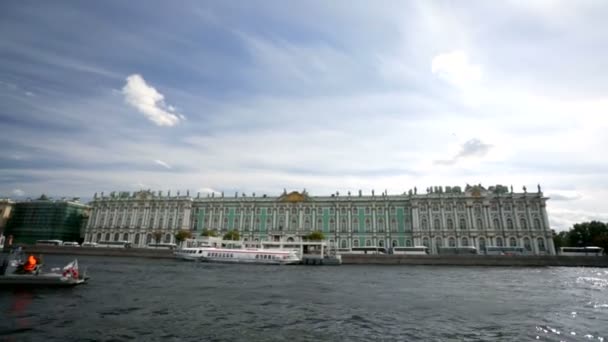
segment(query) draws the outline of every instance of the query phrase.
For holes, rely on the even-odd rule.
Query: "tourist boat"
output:
[[[193,248],[184,248],[176,251],[175,255],[179,258],[184,260],[212,262],[231,263],[269,264],[295,264],[300,263],[301,259],[295,251],[283,250],[255,249],[222,248],[210,247],[195,247]]]
[[[185,260],[196,261],[230,263],[268,264],[277,264],[281,265],[288,264],[297,264],[301,262],[301,258],[295,251],[287,250],[265,249],[251,249],[229,248],[207,247],[188,247],[174,251],[177,258]]]
[[[55,268],[48,272],[43,272],[41,264],[36,265],[34,270],[30,272],[23,271],[24,264],[21,251],[14,251],[4,260],[0,274],[0,286],[7,287],[70,287],[86,283],[88,279],[85,274],[80,274],[77,259],[71,262],[63,268]]]

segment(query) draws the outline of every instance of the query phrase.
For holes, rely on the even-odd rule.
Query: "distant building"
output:
[[[6,236],[4,233],[5,231],[7,222],[10,217],[15,203],[9,199],[0,199],[0,250],[4,243]]]
[[[155,235],[162,237],[162,242],[174,242],[174,234],[180,229],[192,230],[195,235],[206,229],[215,230],[221,235],[229,230],[239,230],[242,239],[251,241],[284,239],[298,241],[315,230],[322,231],[328,241],[343,249],[367,247],[427,246],[433,255],[442,247],[476,247],[481,253],[488,247],[521,247],[529,254],[555,254],[546,208],[546,200],[539,187],[537,192],[515,192],[501,185],[485,188],[480,185],[468,186],[463,190],[459,187],[430,187],[425,194],[419,194],[416,188],[400,195],[374,194],[364,196],[361,191],[356,194],[321,196],[311,196],[305,191],[284,193],[277,197],[246,195],[228,197],[211,195],[206,197],[173,196],[147,191],[132,193],[113,193],[109,196],[95,196],[86,231],[86,241],[113,240],[128,240],[136,246],[143,246],[153,241]]]
[[[55,239],[66,241],[78,241],[82,239],[81,235],[81,231],[88,217],[89,206],[74,200],[52,200],[43,195],[38,199],[15,203],[12,215],[8,222],[5,235],[13,235],[13,243],[19,243],[32,244],[39,240]]]

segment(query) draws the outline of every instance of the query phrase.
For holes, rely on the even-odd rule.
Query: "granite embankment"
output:
[[[551,266],[582,267],[608,267],[608,256],[598,257],[588,257],[582,256],[578,257],[564,256],[487,256],[483,255],[449,256],[429,255],[425,256],[403,255],[369,255],[342,255],[343,264],[358,265],[368,265],[372,264],[383,265],[429,265],[452,266],[530,266],[534,267]],[[24,246],[25,252],[41,254],[85,255],[100,256],[135,257],[169,259],[174,258],[172,251],[165,249],[139,248],[111,248],[89,247],[47,246]]]

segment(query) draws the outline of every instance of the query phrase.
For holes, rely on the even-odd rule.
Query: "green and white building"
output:
[[[502,246],[523,247],[531,254],[555,254],[546,208],[546,200],[540,188],[535,192],[515,192],[501,185],[485,188],[480,185],[468,186],[463,190],[459,187],[428,187],[425,194],[419,194],[416,188],[400,195],[377,194],[365,195],[361,192],[323,196],[311,196],[305,191],[283,192],[280,196],[210,195],[203,197],[178,194],[174,196],[149,191],[113,193],[108,196],[96,196],[90,204],[92,209],[86,232],[86,241],[115,240],[129,240],[136,246],[143,246],[153,241],[154,232],[161,232],[163,242],[174,242],[174,234],[179,230],[190,230],[196,235],[205,230],[215,230],[220,234],[232,230],[238,230],[242,238],[249,241],[282,239],[298,241],[313,231],[322,231],[328,241],[342,248],[360,247],[427,246],[432,254],[436,254],[439,247],[459,247],[472,246],[481,251],[487,246]]]

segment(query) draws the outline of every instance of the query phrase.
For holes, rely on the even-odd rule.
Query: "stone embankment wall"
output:
[[[429,255],[425,256],[403,255],[342,255],[343,264],[367,264],[390,265],[424,265],[469,266],[558,266],[579,267],[583,266],[590,267],[608,267],[608,256],[597,257],[587,256],[493,256],[474,255],[464,256],[459,255],[453,256],[447,256]]]

